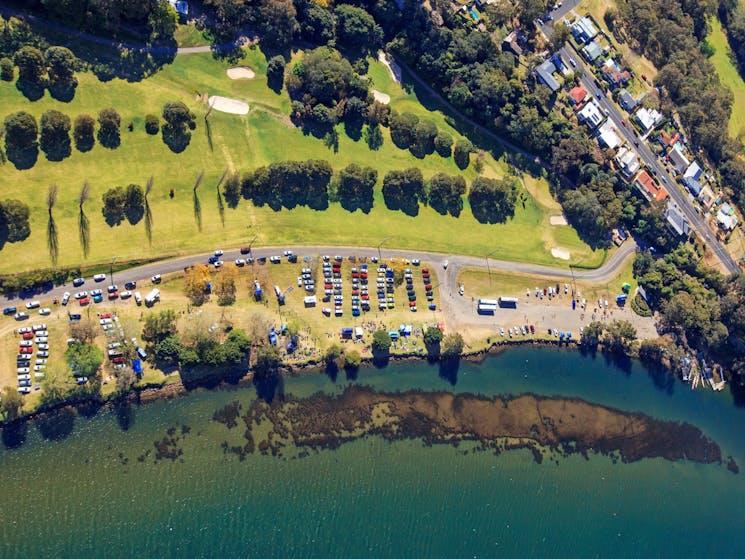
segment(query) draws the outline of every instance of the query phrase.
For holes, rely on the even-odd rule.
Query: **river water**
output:
[[[0,450],[0,557],[182,557],[512,557],[517,555],[551,557],[745,557],[745,472],[735,476],[723,466],[649,459],[626,465],[601,456],[576,456],[536,464],[527,450],[495,454],[442,445],[426,447],[419,441],[386,442],[374,436],[292,460],[252,453],[244,460],[223,451],[222,443],[241,444],[243,424],[231,430],[211,419],[216,410],[237,399],[245,408],[257,397],[254,388],[197,390],[184,397],[123,411],[57,419],[55,425],[30,426],[20,448]],[[285,379],[281,391],[298,396],[340,391],[352,381],[386,391],[414,388],[486,394],[534,394],[569,396],[665,419],[690,421],[720,445],[724,456],[732,455],[741,467],[745,465],[745,409],[734,406],[730,394],[697,391],[648,372],[636,362],[620,368],[598,358],[555,349],[513,348],[478,365],[462,364],[456,374],[441,375],[438,366],[408,363],[361,371],[355,380],[313,374]],[[182,454],[175,460],[155,460],[154,441],[175,436]]]

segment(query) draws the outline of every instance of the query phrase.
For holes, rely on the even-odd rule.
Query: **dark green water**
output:
[[[447,446],[424,447],[417,441],[388,443],[373,437],[299,459],[282,459],[253,454],[242,462],[221,450],[223,441],[239,444],[242,426],[229,430],[211,419],[215,410],[236,399],[246,407],[255,398],[254,389],[199,391],[177,400],[136,408],[131,426],[123,431],[115,414],[101,414],[92,419],[76,418],[73,433],[62,441],[45,441],[34,426],[29,429],[26,443],[17,450],[0,450],[0,557],[463,557],[531,556],[554,557],[745,557],[745,472],[735,476],[722,466],[647,460],[632,464],[614,464],[605,457],[572,457],[537,465],[527,451],[508,452],[496,457],[486,452],[470,453]],[[734,407],[728,393],[694,392],[680,383],[665,388],[636,363],[628,372],[571,351],[515,348],[478,366],[461,365],[455,387],[439,376],[437,367],[409,364],[361,372],[356,382],[384,390],[403,390],[413,387],[490,394],[534,393],[571,396],[667,419],[686,420],[696,425],[745,467],[745,409]],[[324,375],[286,379],[284,391],[302,396],[321,390],[341,391],[347,382],[342,373],[335,384]],[[179,442],[183,461],[153,460],[153,441],[164,437],[169,427],[191,427]]]

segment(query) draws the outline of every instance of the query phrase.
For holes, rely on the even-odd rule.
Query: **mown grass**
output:
[[[0,197],[24,199],[31,208],[31,236],[24,242],[4,245],[0,273],[50,267],[49,254],[46,248],[46,194],[49,183],[60,187],[54,218],[59,235],[59,266],[109,262],[114,255],[121,261],[239,245],[258,234],[256,244],[341,244],[374,245],[387,236],[395,237],[387,245],[468,254],[484,254],[499,245],[501,258],[567,266],[550,255],[550,248],[557,244],[571,251],[574,262],[590,266],[601,264],[604,253],[590,250],[571,229],[547,228],[548,210],[529,197],[524,208],[519,204],[514,219],[499,225],[480,225],[466,209],[459,219],[442,216],[425,207],[416,218],[385,209],[378,184],[375,207],[368,215],[348,213],[333,203],[325,213],[302,208],[277,212],[243,202],[235,209],[226,209],[224,228],[220,219],[215,187],[225,168],[242,171],[278,160],[316,158],[327,159],[336,170],[352,162],[376,167],[380,182],[387,171],[418,165],[427,177],[439,171],[463,175],[470,182],[477,174],[472,166],[462,173],[450,158],[444,159],[435,154],[421,160],[395,147],[384,129],[385,144],[379,151],[370,151],[362,140],[354,142],[340,129],[339,153],[328,150],[321,140],[303,134],[288,119],[290,101],[286,93],[276,94],[266,86],[266,61],[259,49],[248,49],[240,62],[257,71],[256,80],[229,80],[225,72],[230,63],[214,60],[210,53],[179,56],[155,76],[135,84],[118,79],[103,83],[89,73],[80,74],[78,91],[71,103],[61,103],[46,96],[33,104],[23,97],[12,83],[0,82],[0,117],[17,110],[27,110],[39,118],[44,111],[54,107],[73,117],[84,112],[94,115],[101,109],[113,105],[122,115],[122,143],[116,151],[96,145],[89,153],[76,152],[60,163],[48,162],[41,153],[37,164],[30,170],[18,171],[9,163],[4,164]],[[102,194],[112,186],[136,183],[144,186],[152,175],[155,186],[148,198],[152,216],[152,245],[148,246],[145,222],[108,227],[100,214]],[[173,154],[158,136],[148,136],[144,130],[144,118],[147,113],[160,114],[164,101],[183,100],[197,113],[197,127],[185,152]],[[459,135],[441,112],[425,108],[414,89],[407,90],[391,81],[384,66],[371,60],[370,73],[376,88],[391,95],[391,107],[430,118],[455,138]],[[247,101],[252,109],[246,117],[210,112],[212,149],[204,129],[205,94],[233,97]],[[79,191],[86,180],[91,184],[91,200],[85,205],[90,224],[90,254],[84,261],[78,230]],[[203,225],[201,233],[195,223],[192,190],[196,177],[204,170],[205,176],[199,192]],[[501,177],[507,170],[506,162],[486,156],[484,175]],[[546,180],[526,177],[534,191],[548,192]],[[436,108],[432,99],[421,99],[427,107]]]
[[[745,133],[745,83],[732,59],[732,54],[725,34],[718,18],[712,16],[709,20],[710,32],[707,38],[708,43],[713,47],[715,52],[709,59],[714,66],[722,84],[728,87],[732,92],[734,97],[728,130],[732,137],[742,137]]]

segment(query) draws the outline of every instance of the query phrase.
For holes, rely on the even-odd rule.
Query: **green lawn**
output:
[[[731,51],[719,19],[712,16],[709,20],[711,31],[707,38],[710,45],[715,48],[715,53],[710,59],[716,70],[722,83],[731,89],[734,95],[734,100],[729,125],[729,132],[731,136],[736,137],[745,133],[745,84],[730,56]]]
[[[131,83],[117,79],[102,84],[91,74],[79,74],[80,85],[72,103],[61,103],[46,96],[33,104],[20,95],[13,83],[0,82],[0,117],[17,110],[27,110],[39,117],[46,110],[54,107],[73,117],[81,113],[95,114],[99,109],[113,105],[122,115],[122,144],[113,152],[97,145],[90,153],[73,152],[70,158],[58,163],[47,162],[42,152],[34,168],[19,172],[8,162],[2,169],[1,198],[14,197],[26,201],[32,209],[32,235],[22,243],[4,245],[0,273],[47,267],[45,197],[49,183],[60,187],[55,216],[60,236],[60,266],[79,264],[83,261],[77,230],[77,197],[84,179],[91,183],[93,196],[86,206],[92,229],[91,253],[86,264],[108,262],[116,255],[121,262],[135,257],[167,255],[239,245],[258,234],[257,243],[270,245],[324,243],[375,245],[384,237],[394,237],[386,245],[479,255],[500,247],[500,258],[567,266],[550,255],[551,245],[570,249],[574,263],[599,266],[605,253],[591,251],[570,228],[548,228],[549,208],[530,197],[523,209],[519,203],[514,219],[503,225],[480,225],[466,209],[459,219],[439,215],[424,207],[416,219],[385,209],[378,189],[375,207],[369,215],[351,214],[334,205],[322,214],[305,208],[275,212],[243,202],[235,210],[227,209],[225,228],[220,223],[216,201],[215,182],[226,167],[242,171],[279,159],[327,158],[335,169],[354,161],[377,168],[380,180],[388,170],[418,165],[427,177],[439,171],[460,173],[451,158],[444,159],[435,154],[420,160],[393,146],[385,129],[385,144],[378,152],[371,152],[363,142],[353,142],[341,129],[338,154],[327,149],[322,141],[303,134],[288,121],[289,99],[284,91],[280,96],[266,88],[266,61],[258,49],[247,51],[243,63],[257,71],[257,79],[233,81],[226,77],[227,63],[214,60],[210,54],[184,55],[146,81]],[[133,182],[144,185],[152,174],[156,184],[150,199],[154,220],[153,245],[148,247],[143,223],[108,228],[101,215],[101,195],[108,188]],[[144,116],[149,113],[159,114],[164,102],[177,99],[185,102],[198,114],[198,127],[187,150],[180,154],[171,153],[159,136],[148,136],[144,130]],[[392,96],[391,106],[429,117],[455,137],[459,133],[448,124],[443,114],[424,107],[434,108],[431,98],[418,102],[415,92],[408,92],[392,82],[383,66],[372,60],[369,71],[376,88]],[[246,117],[211,112],[212,151],[208,144],[203,118],[206,107],[198,96],[204,93],[223,95],[247,101],[252,109]],[[191,190],[195,178],[204,168],[205,180],[199,191],[204,227],[199,233],[193,215]],[[505,174],[506,164],[489,156],[483,173],[491,177]],[[533,191],[548,192],[546,180],[527,177]],[[469,182],[477,175],[472,167],[462,173]],[[125,128],[132,121],[134,132]]]

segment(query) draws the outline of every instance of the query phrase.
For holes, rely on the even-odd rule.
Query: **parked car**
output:
[[[94,297],[103,295],[102,294],[102,290],[98,289],[96,289],[91,291],[90,295]]]
[[[101,282],[105,280],[106,278],[106,274],[100,273],[95,275],[94,274],[93,278],[95,282]]]
[[[37,358],[35,361],[36,365],[42,365],[47,363],[47,359],[43,358]]]
[[[20,374],[25,374],[30,372],[30,368],[28,367],[18,367],[17,370],[17,374],[22,375]]]
[[[14,316],[15,320],[24,320],[29,318],[29,317],[28,313],[24,312],[17,312]]]
[[[26,302],[25,306],[28,310],[33,309],[40,307],[40,301],[36,300]]]
[[[32,354],[33,352],[33,348],[31,347],[20,347],[19,349],[19,353],[22,354]]]
[[[17,330],[18,334],[32,333],[32,328],[30,327],[22,327]]]
[[[46,365],[35,365],[33,368],[35,372],[37,372],[42,371],[46,369]]]
[[[136,288],[136,282],[134,281],[129,281],[124,284],[126,290],[132,290]]]
[[[71,295],[70,296],[70,292],[65,292],[61,300],[61,304],[65,307],[68,303]]]
[[[124,291],[119,295],[121,299],[127,299],[131,297],[132,295],[132,293],[131,292],[127,290],[128,291]]]
[[[216,257],[220,257],[224,254],[223,250],[219,249],[218,249],[214,251],[214,256]]]
[[[32,347],[33,343],[31,340],[21,340],[23,341],[19,341],[19,347]]]
[[[281,257],[279,256],[271,256],[269,259],[270,262],[275,264],[279,264],[281,261]]]
[[[37,346],[39,350],[48,351],[49,349],[49,345],[46,343],[41,343]]]
[[[35,343],[40,344],[44,344],[48,343],[48,337],[46,336],[37,336],[34,340]]]
[[[86,291],[75,292],[74,298],[79,300],[88,296],[88,292]]]
[[[151,277],[151,279],[152,283],[156,284],[160,284],[162,280],[161,275],[159,274],[157,274]]]
[[[42,308],[38,310],[39,314],[43,316],[47,316],[51,314],[51,308]]]
[[[16,307],[5,307],[3,310],[3,315],[11,315],[15,313],[16,313],[17,310]]]
[[[49,352],[45,350],[43,350],[37,352],[37,357],[48,358],[49,356]]]
[[[80,277],[79,278],[75,278],[72,283],[74,287],[78,287],[84,284],[85,282],[84,278]]]
[[[135,292],[134,295],[135,301],[138,306],[142,304],[142,298],[140,292]]]
[[[241,258],[239,258],[235,260],[235,264],[236,266],[241,267],[245,266],[245,260]]]

